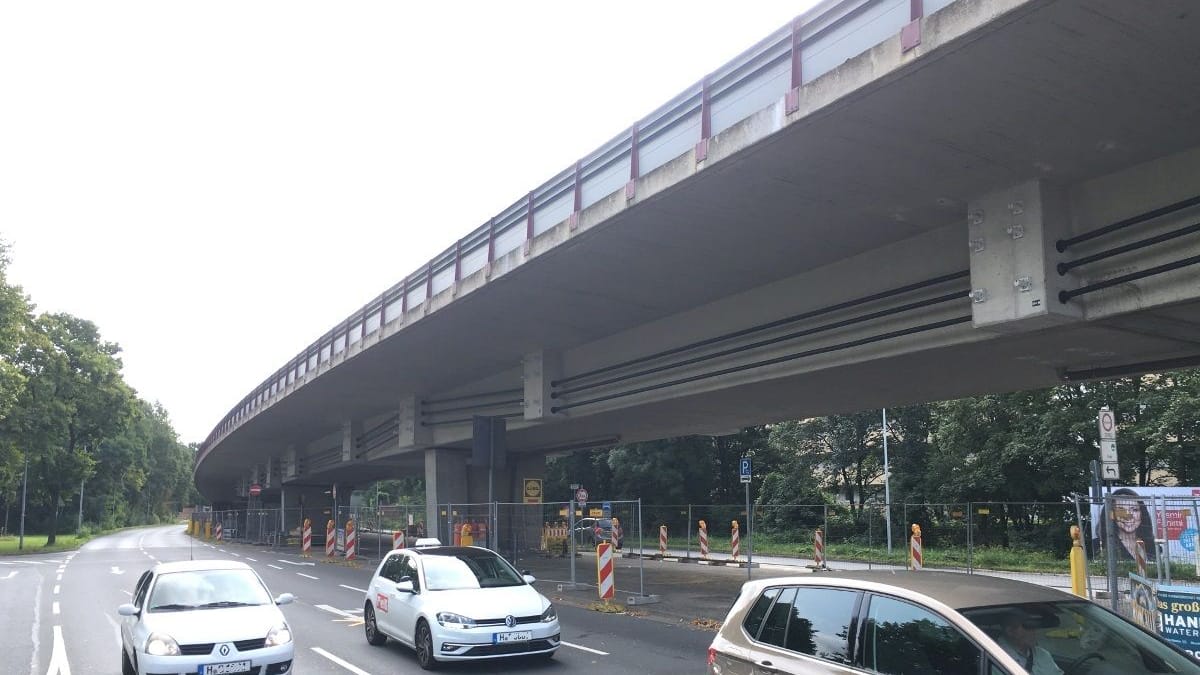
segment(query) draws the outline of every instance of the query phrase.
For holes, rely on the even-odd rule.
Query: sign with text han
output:
[[[739,474],[741,483],[751,483],[751,471],[752,465],[750,457],[742,457],[739,462]]]

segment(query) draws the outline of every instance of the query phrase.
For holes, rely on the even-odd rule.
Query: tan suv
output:
[[[1130,675],[1142,673],[1200,673],[1200,666],[1184,652],[1095,603],[1061,591],[1009,579],[941,572],[881,572],[816,573],[802,576],[764,579],[746,583],[708,651],[709,675],[768,675],[776,673],[884,673],[910,675],[1058,675]]]

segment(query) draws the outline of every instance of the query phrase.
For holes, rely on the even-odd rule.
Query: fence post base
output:
[[[653,604],[661,602],[660,596],[656,594],[652,594],[648,595],[630,595],[626,596],[625,605],[638,605]]]

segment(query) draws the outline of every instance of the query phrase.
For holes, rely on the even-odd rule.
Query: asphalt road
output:
[[[140,573],[157,562],[206,558],[240,559],[256,568],[274,594],[292,592],[298,601],[282,608],[296,636],[296,673],[423,673],[410,650],[392,642],[378,648],[366,644],[361,625],[362,594],[375,567],[369,562],[358,568],[304,559],[296,555],[248,545],[215,546],[191,539],[180,525],[130,530],[92,540],[77,552],[0,558],[0,635],[4,636],[5,649],[0,650],[0,674],[77,675],[120,672],[116,606],[128,601]],[[444,671],[454,673],[663,673],[702,672],[712,632],[655,617],[600,613],[578,606],[585,603],[557,597],[552,583],[538,588],[557,603],[564,644],[550,663],[524,659],[445,665]]]

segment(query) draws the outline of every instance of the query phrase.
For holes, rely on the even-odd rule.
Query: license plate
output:
[[[198,671],[198,675],[225,675],[250,672],[251,668],[251,660],[245,660],[243,661],[201,665]]]
[[[493,633],[493,644],[509,643],[527,641],[531,640],[531,631],[518,631],[514,632]]]

